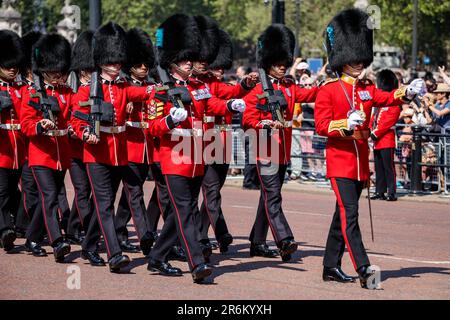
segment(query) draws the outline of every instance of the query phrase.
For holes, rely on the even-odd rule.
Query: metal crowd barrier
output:
[[[396,135],[412,135],[411,142],[402,142],[397,139],[397,146],[395,150],[395,160],[397,180],[397,188],[404,190],[412,195],[423,193],[434,193],[448,196],[450,188],[450,127],[444,133],[435,133],[423,132],[428,127],[421,127],[411,124],[412,133],[400,133],[406,125],[396,125]],[[312,181],[323,181],[326,172],[325,149],[327,138],[317,135],[314,128],[293,128],[290,169],[293,175],[310,177]],[[233,152],[232,162],[229,168],[243,169],[245,165],[245,144],[239,125],[235,125],[232,144]],[[374,172],[373,155],[373,150],[371,147],[370,156],[371,171]],[[375,174],[371,177],[375,180]]]

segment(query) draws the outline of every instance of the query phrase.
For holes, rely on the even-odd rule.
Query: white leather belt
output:
[[[115,133],[121,133],[126,131],[126,127],[125,125],[123,126],[100,126],[100,130],[101,132],[114,134]]]
[[[221,132],[226,131],[232,131],[233,129],[232,125],[230,124],[224,124],[222,125],[215,125],[215,129]]]
[[[203,130],[201,129],[188,129],[174,128],[176,129],[172,129],[171,133],[172,135],[181,136],[187,136],[185,137],[194,136],[199,136],[197,137],[203,136]]]
[[[44,133],[47,136],[57,137],[64,136],[68,134],[68,129],[65,129],[61,130],[49,130]]]
[[[126,126],[130,127],[143,129],[147,129],[149,128],[149,124],[146,122],[137,122],[127,121],[126,124]]]
[[[0,129],[8,130],[17,131],[21,129],[21,125],[19,124],[0,124]]]
[[[204,123],[210,123],[215,122],[215,117],[213,116],[204,116],[203,121],[204,119]]]

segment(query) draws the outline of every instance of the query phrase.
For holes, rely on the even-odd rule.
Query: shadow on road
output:
[[[407,277],[414,278],[419,278],[423,274],[437,274],[450,275],[450,268],[434,267],[412,267],[410,268],[402,268],[399,270],[391,270],[381,271],[381,275],[382,281],[384,281],[390,278],[403,278]]]

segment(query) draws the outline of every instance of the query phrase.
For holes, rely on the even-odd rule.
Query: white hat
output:
[[[309,69],[309,64],[305,62],[301,62],[296,66],[296,70],[304,70]]]

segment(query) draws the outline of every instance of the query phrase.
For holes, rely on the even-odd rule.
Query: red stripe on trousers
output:
[[[348,240],[346,229],[347,225],[346,217],[346,213],[338,187],[335,178],[331,178],[330,180],[331,180],[332,187],[336,195],[337,200],[340,210],[341,227],[341,231],[343,235],[351,260],[354,266],[355,270],[357,270],[357,266],[354,257],[350,244]]]
[[[41,189],[38,181],[35,174],[34,169],[35,168],[31,168],[32,172],[33,175],[37,186],[40,194],[41,194],[42,210],[43,215],[46,229],[47,229],[47,233],[51,244],[53,243],[53,240],[50,233],[47,221],[45,205],[44,196]]]

